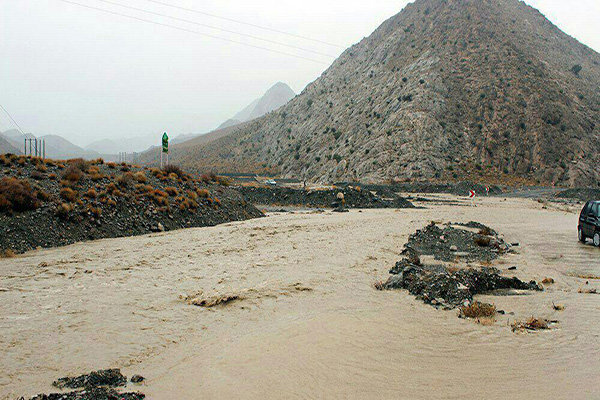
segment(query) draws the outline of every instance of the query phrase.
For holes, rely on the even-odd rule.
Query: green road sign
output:
[[[169,139],[167,133],[165,132],[162,137],[162,150],[164,153],[168,153],[168,143]]]

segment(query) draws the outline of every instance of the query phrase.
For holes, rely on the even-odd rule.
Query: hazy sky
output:
[[[297,93],[317,77],[346,47],[369,35],[381,22],[400,11],[409,1],[319,0],[219,0],[215,1],[187,0],[158,0],[171,4],[333,43],[341,47],[334,47],[203,15],[167,7],[148,0],[68,0],[83,4],[245,43],[306,57],[312,60],[301,59],[88,9],[59,0],[0,0],[0,103],[10,112],[22,129],[38,135],[59,134],[81,146],[98,139],[158,135],[166,129],[173,137],[183,133],[202,133],[215,127],[259,96],[277,81],[287,82]],[[563,30],[600,52],[600,0],[527,0]],[[282,46],[116,6],[105,1],[121,4],[292,45],[331,55],[330,57]],[[0,131],[15,127],[0,110]]]

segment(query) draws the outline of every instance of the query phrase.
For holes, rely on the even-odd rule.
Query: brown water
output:
[[[424,210],[376,210],[338,214],[325,213],[275,214],[266,219],[124,239],[111,239],[34,252],[15,259],[0,260],[0,397],[13,398],[51,390],[47,384],[57,377],[107,367],[121,367],[127,374],[140,373],[148,378],[142,389],[151,399],[242,398],[424,398],[598,398],[600,377],[600,295],[577,294],[578,287],[600,287],[600,280],[577,279],[576,274],[600,274],[600,250],[576,242],[576,212],[552,206],[547,211],[534,201],[485,199],[476,207],[435,206]],[[505,234],[507,240],[521,242],[520,254],[501,259],[498,268],[518,265],[515,275],[525,280],[552,277],[557,281],[544,292],[523,296],[484,296],[486,300],[515,315],[502,316],[492,327],[456,318],[455,311],[439,311],[421,303],[403,291],[377,292],[369,286],[377,279],[385,279],[408,236],[431,220],[485,222]],[[202,291],[206,294],[241,294],[245,299],[219,308],[205,309],[186,304],[180,297]],[[531,316],[560,320],[553,330],[531,334],[513,334],[507,324]],[[564,312],[553,311],[552,302],[566,305]]]

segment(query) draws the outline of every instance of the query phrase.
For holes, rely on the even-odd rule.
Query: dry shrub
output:
[[[201,182],[206,183],[211,183],[216,182],[217,178],[217,176],[213,173],[209,173],[211,174],[205,174],[201,175],[200,180]]]
[[[48,168],[42,163],[40,163],[36,165],[36,170],[40,172],[47,172]]]
[[[479,235],[488,236],[492,236],[493,234],[492,229],[486,226],[482,228],[478,231]]]
[[[130,185],[134,178],[132,173],[128,172],[123,174],[116,178],[116,180],[115,180],[119,187],[126,188]]]
[[[89,206],[88,208],[88,212],[92,214],[95,218],[100,218],[102,214],[102,212],[101,208],[97,207]]]
[[[89,178],[94,182],[96,182],[106,177],[105,175],[98,173],[94,173],[89,176]]]
[[[385,283],[383,280],[379,280],[377,281],[376,281],[372,284],[373,288],[379,291],[383,291],[385,288]]]
[[[43,190],[38,188],[35,192],[35,195],[38,200],[45,202],[49,201],[51,197],[50,194],[49,194]]]
[[[97,193],[95,189],[94,188],[90,188],[86,193],[85,191],[84,197],[91,199],[93,199],[97,197]]]
[[[135,188],[136,190],[141,193],[148,193],[152,192],[153,188],[151,185],[137,184],[136,183]]]
[[[106,204],[110,206],[114,206],[113,207],[117,205],[116,201],[112,199],[108,199]]]
[[[0,210],[11,211],[16,211],[20,212],[24,211],[33,210],[39,207],[39,202],[35,195],[35,193],[28,181],[24,179],[13,178],[9,177],[4,177],[0,182]]]
[[[547,320],[532,317],[525,322],[519,321],[515,321],[511,326],[513,332],[519,331],[532,330],[530,331],[539,330],[544,330],[549,329],[549,325]]]
[[[171,196],[177,196],[178,194],[178,190],[174,187],[169,187],[165,188],[166,193]]]
[[[169,175],[173,174],[177,177],[185,177],[186,175],[181,169],[181,168],[175,165],[167,165],[165,166],[164,166],[162,170],[163,170],[164,174]]]
[[[118,191],[118,188],[115,183],[112,182],[107,185],[106,185],[105,189],[107,193],[112,194],[116,191]]]
[[[84,173],[88,172],[89,169],[91,165],[91,163],[81,158],[77,158],[73,159],[67,160],[67,162],[70,166],[80,170],[80,171]]]
[[[565,308],[565,306],[561,304],[555,304],[553,301],[552,306],[555,311],[563,311]]]
[[[10,158],[4,154],[0,154],[0,164],[6,166],[10,166],[12,162]]]
[[[195,201],[197,200],[198,196],[196,192],[192,190],[187,190],[186,192],[189,199]]]
[[[17,160],[17,164],[21,166],[25,166],[25,165],[27,161],[25,157],[21,157]]]
[[[555,282],[553,278],[552,278],[547,277],[542,280],[542,283],[547,285],[554,284]]]
[[[147,182],[147,178],[145,174],[144,173],[140,171],[140,172],[135,173],[133,176],[135,180],[139,183],[145,183]]]
[[[105,164],[110,168],[111,169],[112,169],[116,168],[117,164],[113,162],[109,162]]]
[[[56,214],[59,218],[64,220],[68,219],[69,216],[73,208],[73,206],[69,204],[65,203],[63,203],[58,206],[56,210]]]
[[[168,204],[168,195],[167,193],[157,189],[153,190],[150,194],[150,196],[155,203],[160,206],[167,206]]]
[[[76,165],[69,165],[62,175],[62,179],[71,182],[76,183],[74,182],[79,182],[83,176],[83,171],[75,166]]]
[[[210,192],[206,189],[197,189],[196,191],[197,195],[201,198],[209,198],[210,194]]]
[[[163,175],[162,170],[161,170],[158,168],[151,168],[150,170],[152,175],[157,178]]]
[[[77,192],[73,190],[70,188],[62,188],[60,191],[60,197],[67,201],[72,202],[76,201],[77,196]]]
[[[221,176],[217,176],[215,182],[220,185],[223,186],[230,186],[232,182],[233,181],[229,178]]]
[[[103,158],[99,158],[93,161],[93,163],[97,165],[101,165],[104,164],[104,160]]]
[[[16,253],[11,249],[5,249],[0,252],[0,258],[12,258],[16,256]]]
[[[460,307],[459,316],[463,318],[471,318],[475,319],[480,318],[490,318],[495,316],[497,311],[495,305],[476,301],[471,304],[467,306]]]
[[[90,175],[95,174],[99,174],[100,172],[99,166],[93,165],[89,167],[88,172]]]
[[[590,289],[579,288],[578,291],[578,293],[583,294],[598,294],[597,289],[594,288]]]
[[[55,180],[57,179],[57,175],[54,173],[52,173],[48,175],[48,178],[51,180]]]
[[[34,170],[31,174],[31,178],[35,180],[44,180],[46,177],[46,175],[36,170]]]
[[[483,247],[489,247],[491,242],[491,237],[479,235],[474,238],[474,241],[478,246]]]

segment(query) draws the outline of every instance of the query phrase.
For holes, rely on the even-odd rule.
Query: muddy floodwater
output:
[[[272,213],[266,218],[211,227],[76,244],[62,248],[36,251],[14,258],[0,260],[0,398],[10,399],[51,391],[50,382],[59,377],[105,368],[120,368],[126,375],[141,374],[147,379],[139,388],[151,399],[305,399],[309,398],[380,399],[507,399],[600,399],[600,295],[579,293],[579,289],[600,289],[600,269],[600,249],[576,242],[577,207],[540,203],[531,200],[494,198],[471,201],[457,200],[461,206],[427,203],[424,209],[396,210],[356,210],[343,214],[324,212]],[[476,296],[507,313],[488,326],[457,318],[457,311],[436,310],[403,291],[374,291],[373,282],[386,279],[409,235],[433,220],[441,222],[481,221],[502,233],[507,242],[519,242],[518,254],[509,254],[493,262],[494,266],[525,281],[552,278],[556,281],[544,291],[515,296]],[[533,316],[558,321],[550,330],[531,333],[512,333],[509,323]],[[233,294],[239,299],[210,309],[191,305],[189,299]],[[554,311],[552,303],[565,305],[564,311]]]

